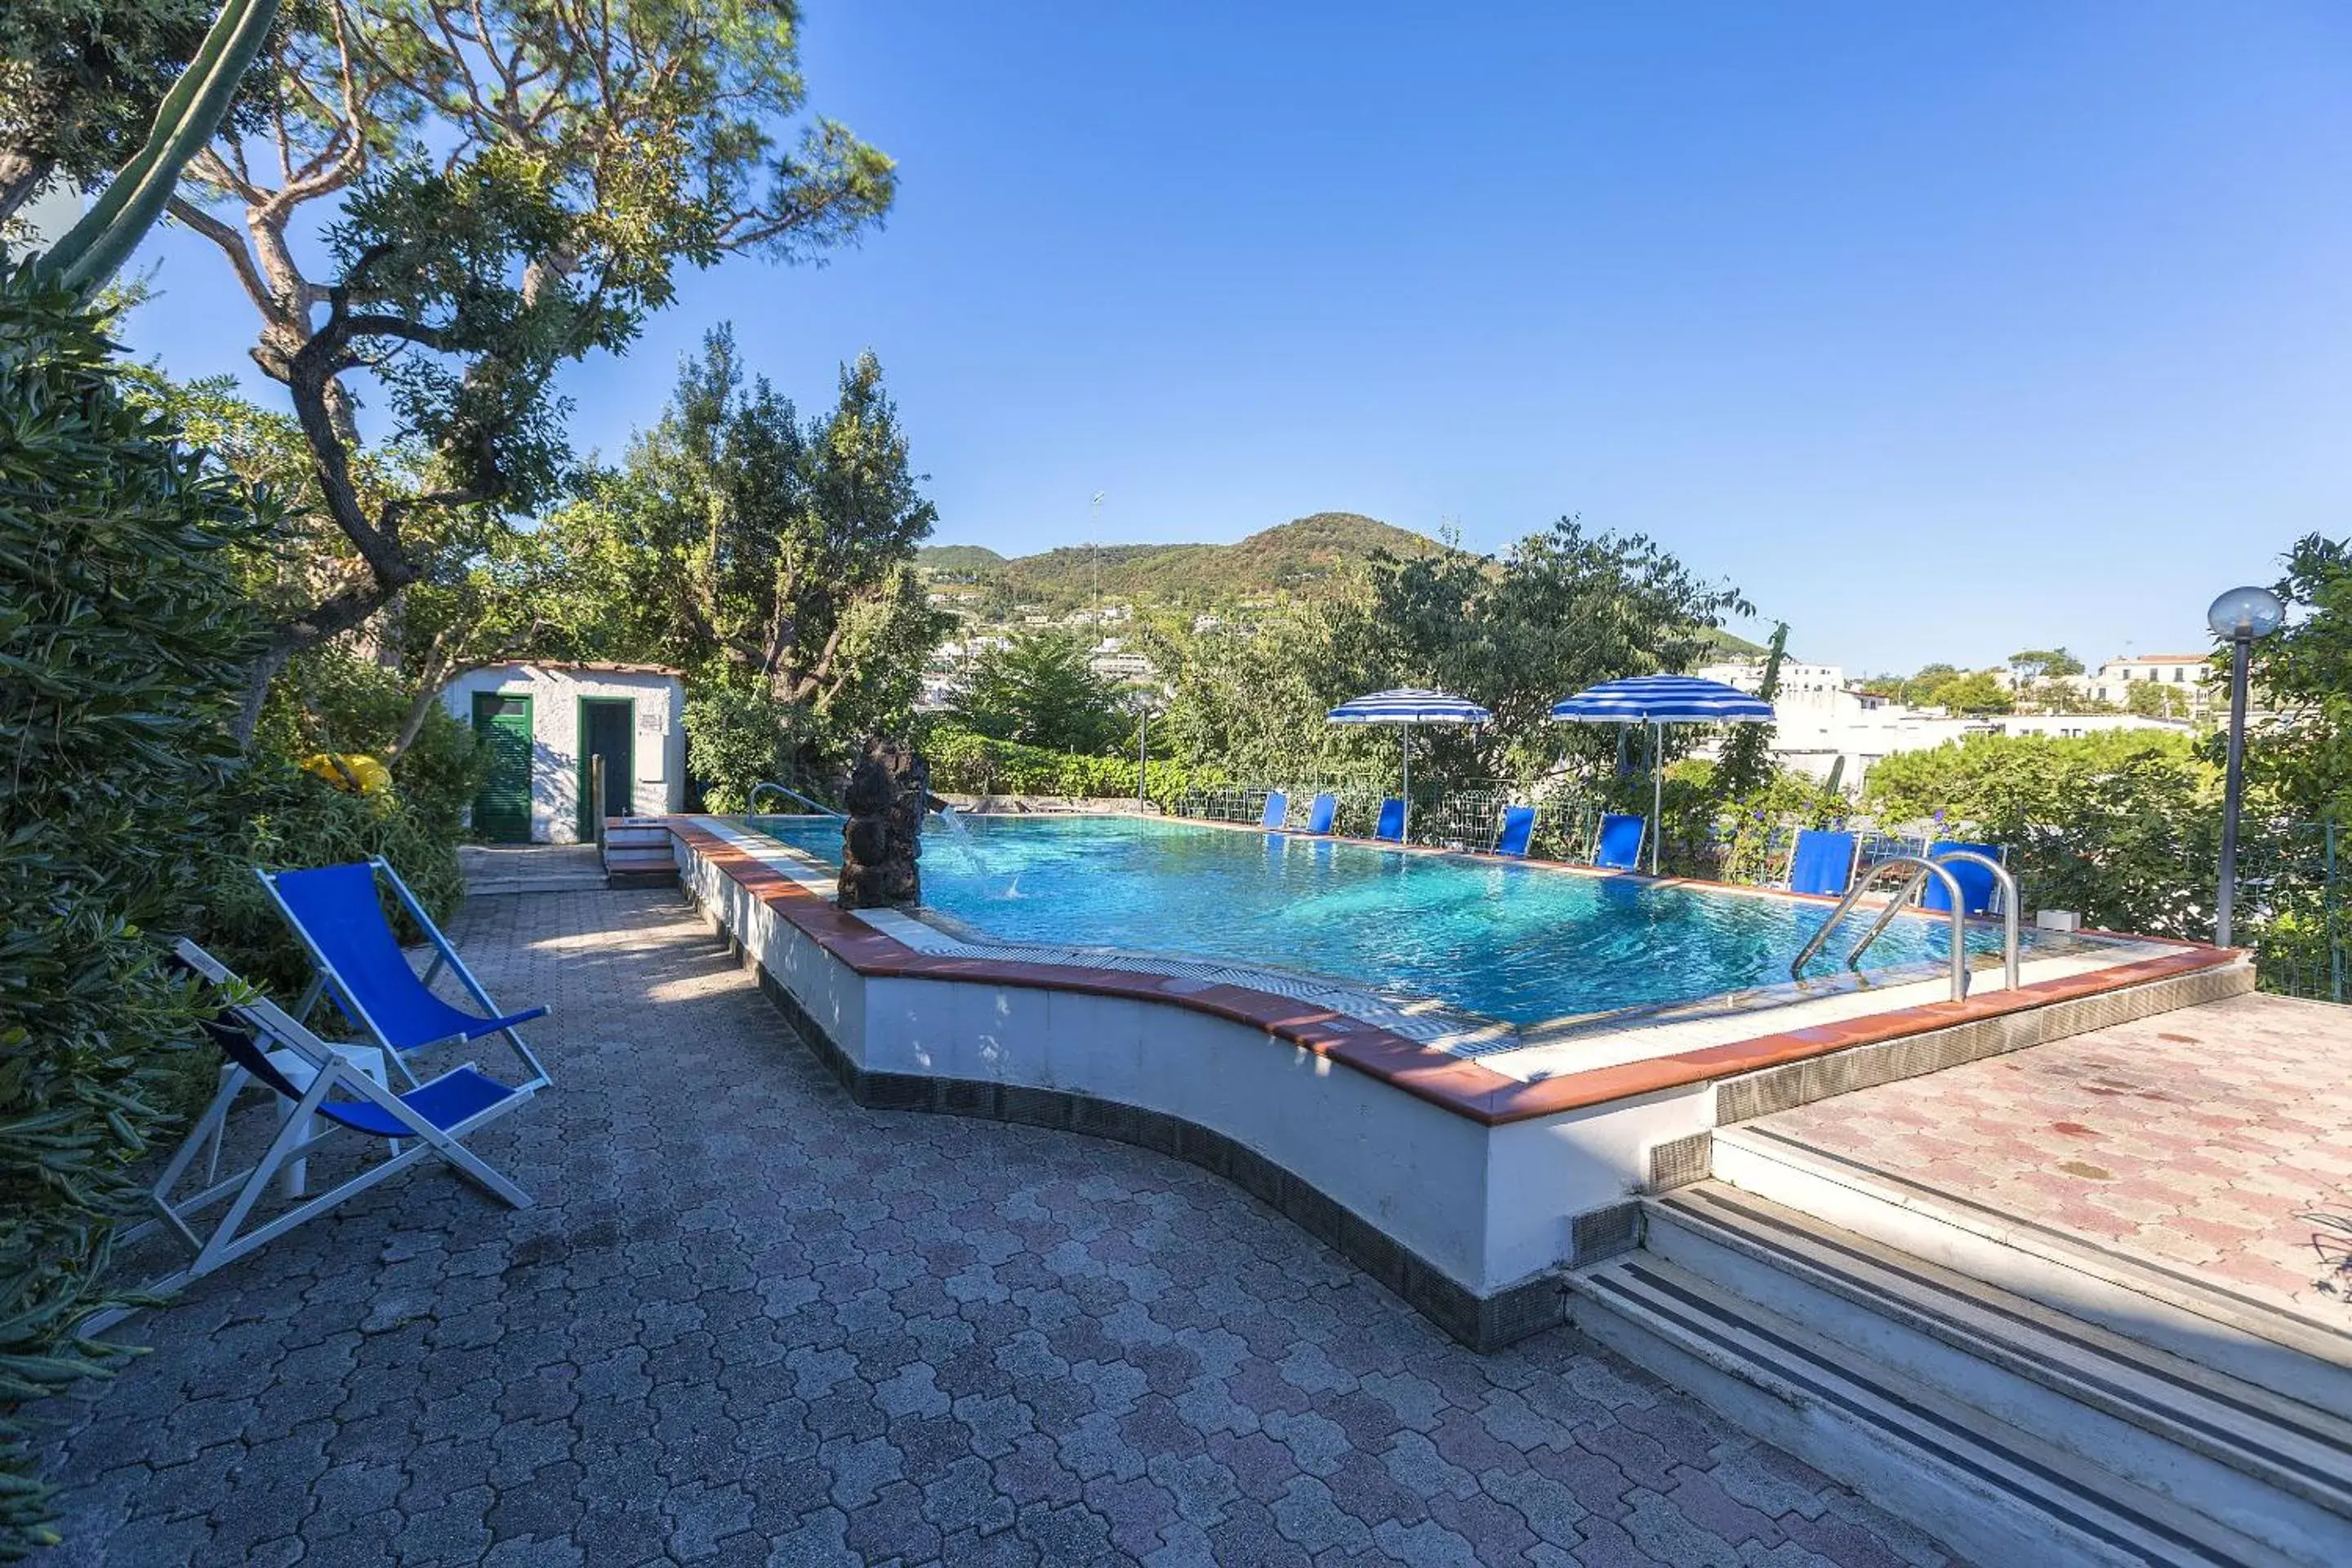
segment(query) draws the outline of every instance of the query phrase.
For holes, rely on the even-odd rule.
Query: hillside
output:
[[[1364,562],[1378,549],[1403,556],[1444,548],[1423,535],[1353,513],[1318,513],[1258,532],[1233,544],[1115,544],[1067,547],[1009,560],[976,545],[928,546],[919,553],[919,565],[941,579],[976,580],[1000,588],[1018,603],[1037,605],[1048,610],[1071,608],[1090,601],[1097,588],[1107,598],[1145,597],[1173,604],[1203,605],[1274,591],[1308,592],[1347,564]]]

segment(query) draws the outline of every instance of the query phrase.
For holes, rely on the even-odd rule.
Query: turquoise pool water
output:
[[[1057,816],[963,818],[969,840],[935,829],[925,834],[922,870],[926,905],[996,939],[1210,957],[1309,972],[1370,987],[1425,995],[1483,1016],[1525,1025],[1578,1014],[1681,1001],[1788,981],[1788,964],[1826,916],[1829,906],[1442,855],[1409,854],[1354,843],[1242,831],[1160,819]],[[1865,958],[1866,970],[1941,962],[1949,936],[1942,918],[1898,919]],[[760,817],[757,827],[835,865],[839,862],[840,824],[824,817]],[[1842,936],[1815,965],[1815,974],[1833,973],[1848,943]],[[1976,929],[1970,946],[1998,952],[1998,931]]]

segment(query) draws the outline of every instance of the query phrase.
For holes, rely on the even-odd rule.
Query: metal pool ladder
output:
[[[1982,866],[1991,872],[2002,892],[2004,988],[2019,989],[2020,943],[2019,889],[2013,875],[1996,859],[1972,850],[1949,850],[1934,858],[1897,854],[1869,865],[1790,965],[1791,980],[1801,980],[1804,970],[1865,892],[1891,868],[1911,867],[1911,874],[1846,956],[1846,967],[1858,973],[1863,954],[1933,875],[1942,882],[1949,900],[1949,970],[1952,1001],[1966,1001],[1969,980],[1965,943],[1965,897],[1948,862],[1962,861]]]

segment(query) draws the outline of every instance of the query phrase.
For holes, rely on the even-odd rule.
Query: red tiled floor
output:
[[[2352,1008],[2250,994],[2121,1026],[1814,1104],[1766,1120],[1775,1131],[2173,1268],[2200,1268],[2236,1289],[2340,1327],[2352,1328]]]

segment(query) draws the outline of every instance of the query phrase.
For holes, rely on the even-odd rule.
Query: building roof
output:
[[[607,673],[654,674],[683,679],[685,674],[682,669],[660,664],[620,661],[583,661],[530,658],[526,658],[494,661],[468,668],[478,669],[510,668],[532,668],[553,670],[566,670]]]
[[[2123,664],[2152,664],[2202,663],[2209,662],[2211,657],[2209,652],[2177,654],[2152,654],[2117,658],[2108,662]]]

